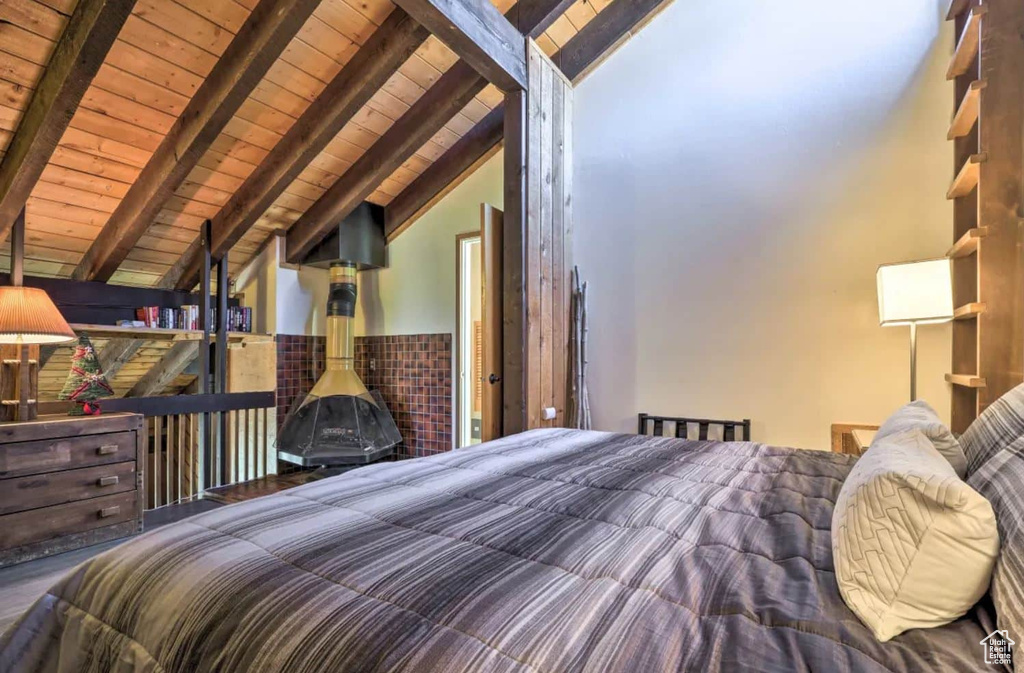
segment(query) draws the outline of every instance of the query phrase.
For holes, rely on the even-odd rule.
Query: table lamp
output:
[[[916,345],[918,325],[946,322],[953,319],[953,310],[951,264],[947,258],[881,265],[876,274],[880,325],[885,326],[897,326],[910,325],[910,385],[911,401],[916,400]]]
[[[33,376],[28,346],[59,343],[73,340],[77,337],[45,291],[41,289],[21,286],[1,286],[0,291],[0,400],[0,420],[30,420],[36,417],[36,400],[29,400],[37,383],[38,368]],[[39,349],[35,349],[37,362]]]

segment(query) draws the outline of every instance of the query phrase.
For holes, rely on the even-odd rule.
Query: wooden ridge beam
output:
[[[74,114],[80,102],[133,8],[136,0],[79,0],[55,49],[0,163],[0,241],[5,240]]]
[[[72,274],[73,279],[107,281],[145,233],[162,207],[188,175],[319,4],[318,0],[260,0],[214,67],[169,131],[115,210]]]
[[[584,76],[606,56],[650,21],[662,9],[669,4],[672,0],[614,0],[610,5],[600,12],[561,48],[552,58],[569,80],[575,83]]]
[[[488,81],[507,91],[521,89],[526,86],[526,56],[524,35],[488,0],[395,0],[397,4],[448,46],[465,62]]]
[[[438,131],[480,91],[486,86],[486,80],[478,75],[463,59],[453,66],[326,192],[289,229],[286,240],[286,257],[289,262],[297,263],[326,235],[328,231],[355,208],[385,179]],[[507,19],[517,21],[521,31],[528,34],[538,26],[556,19],[565,8],[565,0],[522,0],[506,12]],[[494,117],[488,115],[487,119],[494,123]],[[454,146],[466,146],[460,142]]]
[[[286,189],[429,36],[429,32],[400,9],[396,8],[301,116],[254,171],[233,194],[212,220],[211,256],[215,259],[223,256],[255,223]],[[173,267],[161,281],[161,287],[193,288],[199,280],[199,248],[194,244],[184,259],[184,263]]]
[[[503,138],[503,118],[495,116],[497,109],[478,124],[390,202],[385,211],[386,232],[389,243],[406,230],[413,222],[484,161]],[[569,79],[577,82],[628,35],[634,33],[667,4],[664,0],[614,0],[611,5],[603,10],[551,58]]]
[[[124,397],[147,397],[161,392],[198,357],[200,342],[196,341],[183,341],[174,344],[158,362],[144,374],[128,392]]]

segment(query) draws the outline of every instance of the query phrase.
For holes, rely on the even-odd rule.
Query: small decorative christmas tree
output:
[[[59,396],[60,400],[70,400],[81,404],[68,414],[72,415],[97,415],[101,412],[99,406],[95,401],[101,398],[112,396],[113,391],[101,369],[93,346],[87,336],[83,335],[78,338],[78,343],[72,356],[71,367],[67,380]]]

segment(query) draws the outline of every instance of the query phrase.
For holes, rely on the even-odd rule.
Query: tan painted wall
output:
[[[953,39],[938,0],[902,0],[879,11],[859,11],[847,3],[793,0],[783,8],[758,0],[725,0],[715,3],[676,2],[579,85],[575,97],[575,259],[590,282],[590,394],[597,428],[633,430],[637,412],[753,418],[754,438],[780,445],[827,449],[830,422],[879,422],[908,397],[908,329],[878,327],[874,271],[880,263],[941,256],[951,242],[951,208],[943,197],[952,175],[951,149],[945,140],[953,96],[944,74]],[[948,418],[950,393],[943,379],[950,358],[950,326],[921,327],[919,393]]]
[[[437,204],[396,240],[387,247],[388,267],[380,270],[359,273],[359,305],[356,318],[357,335],[390,335],[436,333],[453,334],[453,349],[456,323],[457,296],[456,287],[456,236],[461,233],[480,230],[480,205],[483,201],[499,207],[502,203],[502,155],[500,151]]]

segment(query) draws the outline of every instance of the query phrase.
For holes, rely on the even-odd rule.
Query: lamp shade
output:
[[[947,258],[881,265],[876,273],[880,324],[884,326],[944,322],[953,319],[951,264]]]
[[[2,286],[0,290],[0,343],[39,344],[49,344],[70,341],[77,337],[45,291],[41,289],[21,286]]]

